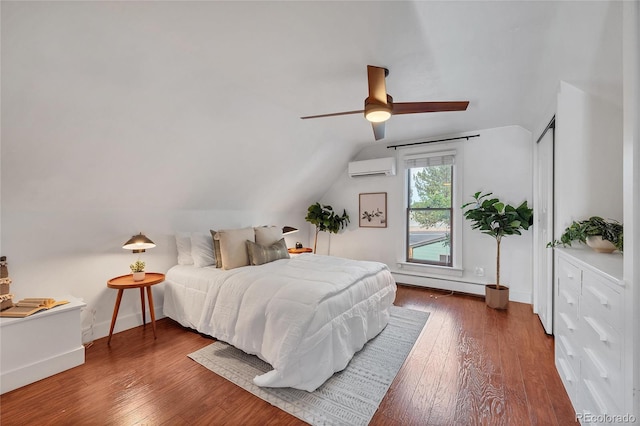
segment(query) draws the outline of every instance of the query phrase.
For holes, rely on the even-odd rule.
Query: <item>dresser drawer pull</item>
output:
[[[600,327],[594,319],[586,316],[585,315],[584,319],[599,336],[600,341],[605,342],[609,341],[608,340],[608,336],[606,332]]]
[[[585,348],[584,349],[585,353],[595,366],[599,373],[599,376],[604,379],[607,379],[609,375],[608,374],[607,370],[603,367],[598,358],[593,352],[592,350]]]
[[[574,381],[572,376],[568,373],[569,369],[564,359],[558,359],[561,369],[566,381],[568,382],[572,382]]]
[[[566,302],[570,305],[574,305],[575,303],[575,299],[573,299],[569,293],[563,290],[561,290],[561,295],[565,298]]]
[[[573,357],[574,355],[573,349],[572,348],[567,340],[565,336],[559,336],[559,340],[563,347],[565,351],[568,356]]]
[[[596,404],[600,414],[604,415],[608,414],[608,410],[607,410],[605,405],[602,402],[600,396],[596,390],[594,386],[590,380],[584,380],[584,382],[588,390]]]
[[[566,327],[571,331],[573,331],[575,330],[575,326],[572,321],[568,318],[566,314],[562,313],[560,313],[560,316],[565,323]]]
[[[608,305],[608,301],[607,297],[593,287],[587,287],[587,290],[595,296],[599,301],[601,305],[606,306]]]

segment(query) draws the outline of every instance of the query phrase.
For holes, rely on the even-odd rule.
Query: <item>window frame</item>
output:
[[[405,170],[407,183],[405,186],[407,203],[406,201],[405,205],[406,214],[405,219],[405,259],[407,263],[416,264],[420,264],[444,267],[453,267],[453,262],[455,258],[454,253],[453,235],[454,235],[454,192],[455,177],[454,173],[455,157],[454,155],[454,164],[450,164],[451,170],[451,206],[448,208],[411,208],[409,204],[411,200],[410,192],[410,176],[412,167],[406,167]],[[414,259],[410,257],[411,250],[410,237],[410,228],[409,224],[412,211],[450,211],[449,219],[450,225],[449,229],[450,238],[449,261],[445,263]]]
[[[402,246],[398,252],[399,268],[426,276],[462,276],[463,272],[462,225],[462,209],[456,207],[462,205],[463,183],[462,177],[464,156],[462,143],[458,142],[430,147],[408,148],[401,153],[399,163],[403,170],[402,191],[404,195],[403,216]],[[409,201],[409,177],[407,160],[425,157],[445,156],[443,155],[452,155],[454,159],[452,170],[452,201],[451,210],[452,214],[450,227],[451,235],[451,258],[450,267],[439,264],[409,261],[408,253],[409,249],[408,221],[409,217],[408,211]]]

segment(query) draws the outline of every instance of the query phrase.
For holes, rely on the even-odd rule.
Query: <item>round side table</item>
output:
[[[124,290],[129,289],[140,288],[141,305],[143,326],[146,326],[145,311],[145,305],[144,290],[146,287],[150,314],[154,337],[156,339],[156,328],[154,307],[151,286],[165,281],[165,275],[161,273],[149,272],[145,272],[145,278],[141,281],[134,281],[132,274],[120,276],[108,280],[107,285],[108,288],[117,289],[118,293],[115,305],[111,323],[108,341],[108,346],[110,344],[122,297]]]

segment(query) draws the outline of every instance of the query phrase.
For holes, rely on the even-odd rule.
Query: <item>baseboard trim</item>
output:
[[[142,321],[141,312],[124,315],[118,315],[114,329],[114,334],[143,325]],[[108,336],[111,323],[111,320],[95,323],[93,331],[93,340]],[[162,307],[154,309],[156,321],[157,321],[165,317],[163,313]],[[146,324],[150,326],[150,316],[147,311],[146,318]]]
[[[419,276],[411,274],[405,274],[397,272],[391,272],[397,282],[414,286],[444,290],[481,296],[484,297],[485,291],[484,284],[476,283],[472,283],[461,281]],[[514,291],[513,289],[510,289],[510,301],[531,304],[532,297],[530,293]]]
[[[1,376],[0,393],[5,393],[69,369],[85,363],[85,349],[83,345],[70,351],[47,358],[31,364],[25,365],[11,371],[3,372]]]

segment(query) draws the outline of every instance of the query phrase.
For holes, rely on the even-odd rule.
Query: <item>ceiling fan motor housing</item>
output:
[[[380,102],[376,99],[372,99],[371,97],[366,97],[364,104],[364,113],[365,117],[368,121],[376,123],[383,122],[389,119],[392,114],[393,100],[391,96],[387,94],[387,102],[385,103]]]

